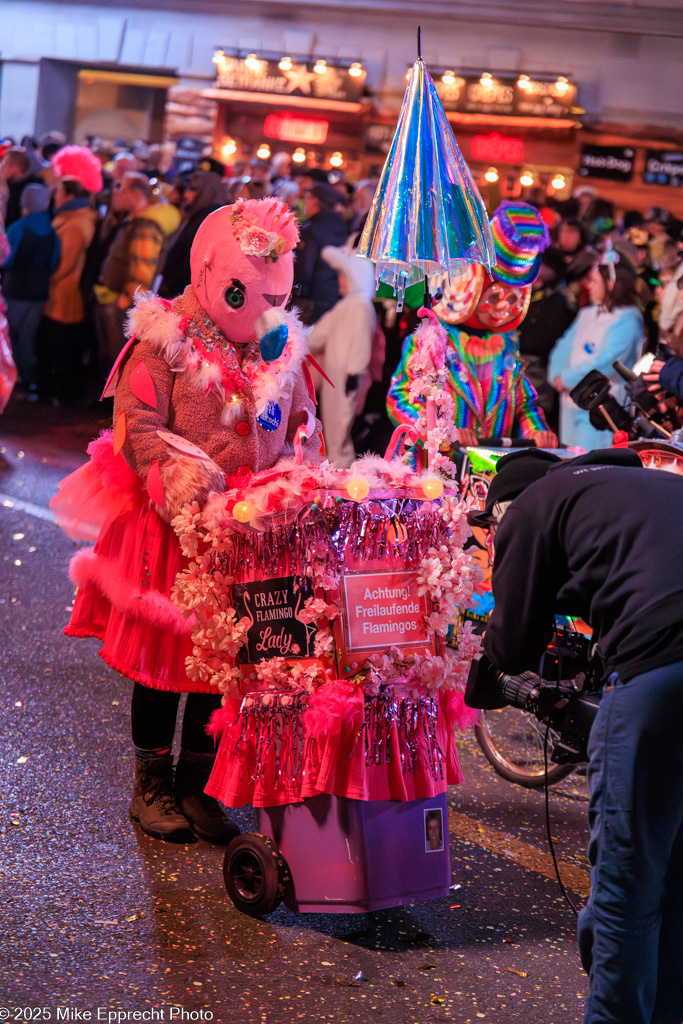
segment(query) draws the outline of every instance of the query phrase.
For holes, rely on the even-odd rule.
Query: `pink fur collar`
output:
[[[172,371],[190,373],[195,384],[208,393],[215,389],[223,400],[232,395],[235,400],[225,405],[233,415],[241,405],[239,393],[247,384],[253,391],[257,416],[264,412],[270,402],[277,401],[278,396],[290,388],[308,351],[304,328],[294,312],[284,313],[288,329],[288,341],[279,359],[267,363],[261,358],[259,344],[255,341],[247,347],[241,366],[236,354],[235,347],[208,318],[199,304],[192,287],[188,287],[172,304],[150,292],[139,292],[128,316],[128,334],[145,341],[160,351]]]

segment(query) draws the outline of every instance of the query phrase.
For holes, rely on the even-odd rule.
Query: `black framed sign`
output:
[[[633,175],[635,152],[632,147],[603,146],[584,144],[582,148],[580,164],[578,174],[583,177],[605,179],[626,182],[630,181]]]
[[[643,179],[645,183],[673,187],[683,187],[683,152],[677,151],[647,149]]]
[[[298,576],[288,576],[233,585],[233,602],[238,619],[244,617],[250,620],[246,638],[246,645],[241,648],[238,657],[238,662],[252,664],[262,660],[269,660],[276,657],[297,658],[313,658],[313,647],[316,631],[316,624],[302,621],[300,617],[306,600],[313,592],[306,578]]]

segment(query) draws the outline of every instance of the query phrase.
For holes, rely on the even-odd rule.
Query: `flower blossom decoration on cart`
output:
[[[378,737],[407,716],[414,715],[435,776],[444,773],[443,756],[435,733],[436,707],[441,692],[448,703],[450,722],[466,729],[473,719],[462,698],[470,661],[480,644],[469,623],[459,624],[459,609],[467,604],[481,577],[464,546],[470,534],[464,499],[430,472],[418,473],[401,461],[368,456],[342,472],[324,463],[318,468],[293,463],[281,464],[274,479],[272,471],[252,477],[247,485],[209,499],[205,507],[187,506],[173,523],[189,567],[179,575],[172,597],[192,623],[193,651],[186,664],[189,677],[207,681],[224,695],[224,708],[214,728],[233,730],[232,758],[246,742],[245,717],[259,715],[256,767],[266,762],[271,746],[302,747],[353,724],[357,740],[362,733],[366,759],[374,761],[382,744]],[[388,560],[399,567],[398,577],[413,576],[417,598],[425,602],[417,628],[421,643],[391,644],[345,656],[351,614],[344,599],[346,578],[362,567],[385,566]],[[248,638],[266,614],[239,598],[245,579],[292,580],[291,608],[282,610],[288,628],[296,622],[304,640],[289,645],[287,651],[253,660]],[[416,739],[410,755],[401,757],[406,771],[416,763]],[[263,715],[278,719],[270,732],[264,728]],[[277,730],[301,731],[285,741]],[[361,501],[350,498],[351,492],[363,494]]]

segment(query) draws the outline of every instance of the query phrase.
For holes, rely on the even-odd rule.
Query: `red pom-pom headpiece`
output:
[[[103,186],[103,182],[100,161],[87,147],[69,145],[58,150],[51,162],[56,175],[60,178],[67,178],[76,179],[88,191],[94,194],[100,192]]]

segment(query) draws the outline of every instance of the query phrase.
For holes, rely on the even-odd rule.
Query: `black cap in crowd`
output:
[[[211,157],[207,156],[202,158],[197,165],[196,170],[203,171],[210,171],[217,174],[222,178],[225,172],[225,165]]]
[[[487,493],[484,509],[480,511],[470,511],[467,515],[467,521],[471,526],[488,527],[494,520],[493,509],[496,504],[513,500],[529,486],[544,477],[552,466],[562,461],[561,457],[542,449],[530,448],[514,452],[501,458],[497,464],[496,471]]]

